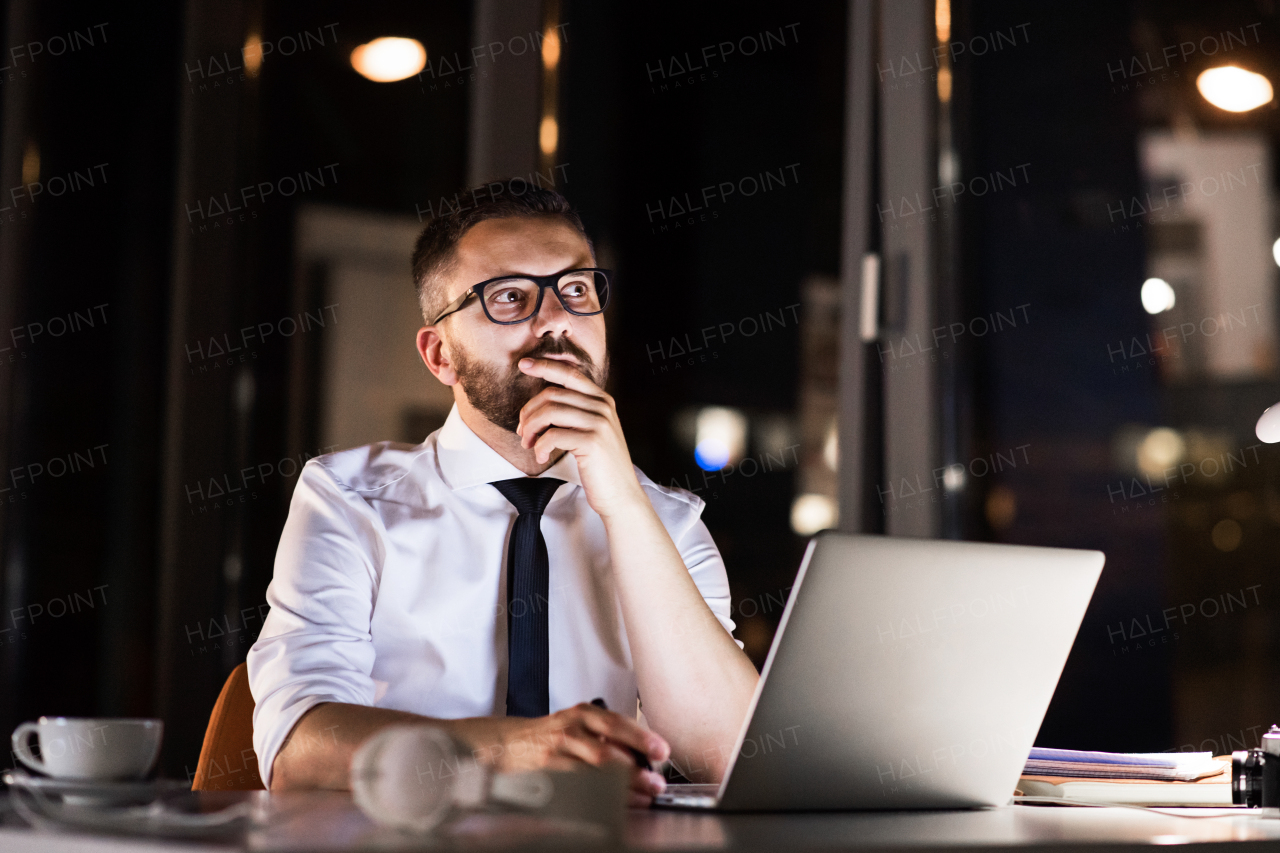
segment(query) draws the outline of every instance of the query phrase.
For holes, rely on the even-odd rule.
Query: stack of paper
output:
[[[1035,797],[1052,797],[1070,801],[1163,805],[1230,805],[1232,801],[1230,782],[1230,762],[1212,758],[1211,753],[1180,753],[1126,754],[1033,748],[1018,786],[1022,794]]]
[[[1025,767],[1024,775],[1108,779],[1132,779],[1188,782],[1216,774],[1223,770],[1224,762],[1215,760],[1210,752],[1192,753],[1160,753],[1132,754],[1038,748],[1033,748]]]

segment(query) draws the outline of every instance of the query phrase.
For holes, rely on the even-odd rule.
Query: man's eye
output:
[[[514,302],[523,299],[523,294],[517,289],[506,289],[496,292],[491,298],[493,302]]]
[[[584,284],[580,283],[574,283],[564,287],[561,292],[567,297],[580,297],[586,294],[586,288]]]

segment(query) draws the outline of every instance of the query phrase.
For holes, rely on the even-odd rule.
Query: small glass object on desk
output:
[[[356,805],[376,823],[420,833],[429,832],[455,812],[480,808],[490,803],[499,803],[538,810],[550,801],[554,789],[550,778],[542,772],[499,773],[476,761],[469,748],[438,727],[426,725],[389,726],[365,742],[353,756],[350,783]]]

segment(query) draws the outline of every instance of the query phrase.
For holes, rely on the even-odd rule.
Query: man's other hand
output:
[[[665,779],[656,772],[636,767],[635,760],[629,749],[635,749],[655,763],[669,758],[670,749],[665,740],[655,733],[643,728],[634,720],[604,709],[583,703],[547,716],[532,718],[506,717],[483,718],[482,726],[490,731],[460,731],[473,744],[475,759],[505,773],[539,769],[572,770],[585,766],[623,765],[631,769],[629,806],[648,807],[654,795],[665,789]],[[481,723],[479,718],[466,722]]]

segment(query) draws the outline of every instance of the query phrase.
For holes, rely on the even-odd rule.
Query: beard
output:
[[[505,369],[493,364],[473,360],[462,347],[457,347],[453,359],[459,382],[471,405],[493,424],[514,434],[519,424],[521,408],[542,389],[557,384],[522,372],[518,366],[519,360],[526,357],[538,357],[553,354],[571,355],[578,360],[580,369],[596,384],[603,388],[608,377],[609,361],[607,351],[602,365],[597,366],[589,355],[569,339],[544,336],[530,350],[515,355]]]

